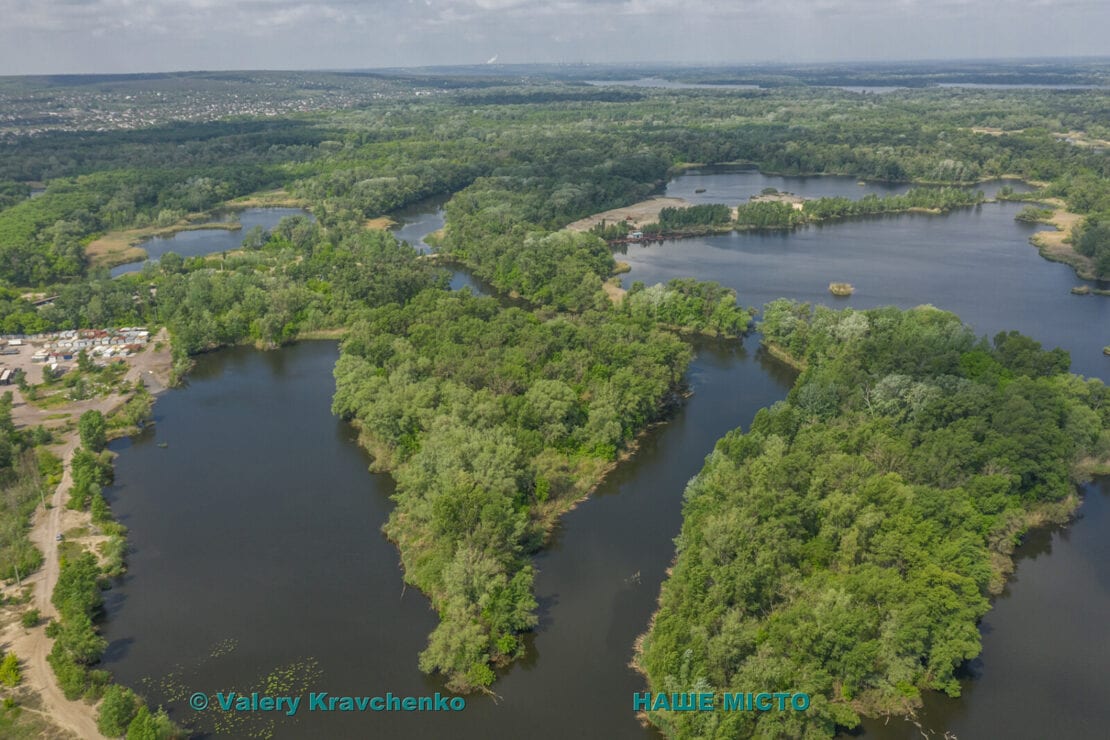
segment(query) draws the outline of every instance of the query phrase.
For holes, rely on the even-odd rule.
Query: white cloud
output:
[[[132,69],[212,68],[214,64],[241,67],[393,66],[432,63],[481,63],[497,48],[500,62],[681,59],[701,61],[736,61],[770,59],[889,58],[1104,54],[1110,7],[1106,0],[1017,0],[1001,5],[974,4],[958,0],[321,0],[0,0],[0,75],[30,71],[103,71],[105,45],[114,45],[120,62]]]

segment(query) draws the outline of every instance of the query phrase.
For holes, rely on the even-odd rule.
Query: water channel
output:
[[[693,395],[671,421],[650,431],[636,457],[616,470],[593,497],[565,516],[548,547],[536,559],[540,625],[529,641],[529,658],[504,672],[492,697],[468,697],[465,711],[454,713],[305,713],[226,724],[187,708],[190,693],[258,689],[277,674],[306,693],[424,695],[444,690],[437,680],[420,674],[416,659],[436,621],[425,597],[402,584],[396,549],[379,532],[391,508],[389,476],[373,475],[351,429],[329,413],[337,348],[333,342],[308,342],[267,354],[240,347],[202,356],[185,387],[166,393],[155,406],[156,427],[136,439],[117,441],[116,484],[108,493],[115,513],[131,531],[130,573],[108,596],[107,667],[124,683],[169,706],[175,718],[223,738],[270,732],[276,737],[651,738],[657,734],[636,724],[630,694],[643,689],[642,679],[627,667],[635,638],[647,627],[681,522],[681,493],[717,439],[787,393],[794,375],[760,351],[755,335],[739,346],[702,343],[688,376]],[[982,334],[1014,328],[1072,352],[1074,371],[1106,378],[1110,362],[1100,351],[1110,340],[1110,297],[1070,295],[1077,281],[1069,268],[1043,261],[1027,241],[1032,228],[1013,221],[1015,204],[990,204],[942,216],[896,216],[834,224],[787,234],[735,234],[627,249],[631,280],[657,281],[687,275],[729,284],[749,306],[784,296],[843,306],[932,304],[955,311]],[[1110,713],[1099,693],[1110,679],[1110,656],[1103,633],[1110,611],[1110,483],[1087,485],[1079,519],[1067,528],[1033,533],[1021,548],[1016,576],[983,623],[984,654],[969,666],[962,699],[929,696],[920,721],[929,729],[954,731],[959,737],[1103,737]],[[777,178],[749,172],[712,171],[676,177],[666,194],[689,197],[704,186],[707,201],[736,203],[768,186],[808,196],[896,190],[904,186],[858,185],[850,178]],[[424,235],[443,225],[439,204],[403,216],[397,235],[421,249]],[[890,740],[917,737],[916,727],[894,721],[867,724],[866,736]],[[826,291],[830,280],[853,281],[858,292],[845,301]]]

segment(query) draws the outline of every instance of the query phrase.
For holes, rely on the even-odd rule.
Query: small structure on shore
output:
[[[854,286],[849,283],[839,282],[831,282],[829,285],[829,292],[835,296],[845,297],[850,296],[854,293]]]

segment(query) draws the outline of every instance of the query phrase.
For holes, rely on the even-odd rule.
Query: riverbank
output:
[[[153,238],[168,237],[180,232],[202,230],[221,230],[234,231],[242,229],[242,224],[237,221],[223,222],[197,222],[212,217],[211,213],[193,214],[170,226],[164,227],[149,227],[116,231],[110,232],[92,241],[86,246],[85,253],[92,268],[110,268],[146,259],[148,254],[139,244]]]
[[[274,190],[260,192],[227,201],[226,207],[230,209],[263,208],[298,208],[309,209],[309,202],[295,196],[280,188]]]
[[[68,552],[92,552],[103,566],[108,556],[101,546],[108,538],[100,533],[89,510],[78,511],[67,507],[67,496],[73,484],[72,461],[80,443],[75,419],[81,414],[94,409],[108,418],[121,409],[134,397],[134,393],[113,394],[97,399],[44,410],[26,402],[19,391],[14,389],[13,419],[18,430],[43,424],[53,429],[58,438],[57,446],[50,451],[62,459],[62,477],[50,496],[47,506],[36,511],[28,539],[43,553],[43,563],[40,569],[23,580],[22,590],[30,588],[30,601],[3,606],[3,621],[11,620],[0,636],[0,640],[20,658],[26,686],[38,699],[44,716],[62,731],[72,733],[81,738],[101,738],[96,722],[98,704],[66,698],[48,661],[55,640],[46,634],[45,623],[59,616],[51,598],[61,571],[61,551],[63,544]],[[154,342],[129,368],[124,380],[132,386],[141,379],[151,394],[163,392],[170,384],[171,353],[167,334],[164,328],[154,337]],[[40,613],[39,625],[29,628],[22,626],[21,617],[30,608]]]
[[[781,304],[768,308],[765,329],[786,339],[779,346],[808,346],[806,357],[820,372],[820,378],[807,373],[797,380],[786,403],[773,407],[748,430],[737,429],[719,439],[700,474],[687,486],[679,544],[647,633],[639,640],[634,665],[649,676],[649,691],[689,691],[696,682],[735,692],[763,679],[825,697],[804,725],[792,726],[786,734],[832,735],[834,726],[855,728],[860,716],[909,715],[938,689],[954,697],[960,692],[960,668],[981,653],[978,627],[1014,571],[1014,548],[1029,531],[1072,521],[1080,500],[1077,449],[1061,445],[1049,454],[1009,453],[1009,458],[1050,470],[1067,464],[1073,475],[1060,477],[1046,493],[1032,498],[1015,486],[998,514],[972,526],[960,520],[970,500],[957,473],[936,484],[946,502],[938,506],[936,493],[917,488],[952,453],[913,444],[914,423],[882,417],[882,392],[864,388],[819,418],[812,410],[815,392],[847,378],[859,378],[866,362],[825,343],[862,314],[818,315],[826,327],[841,319],[838,329],[795,329],[811,312],[805,304],[793,315]],[[956,318],[913,310],[895,317],[889,308],[863,314],[904,323],[894,331],[871,324],[873,348],[867,358],[916,352],[923,358],[935,354],[935,347],[905,329]],[[841,655],[820,649],[827,641],[847,640],[860,655],[890,654],[891,661],[864,662],[859,677],[838,681]],[[671,736],[696,736],[708,726],[699,718],[679,712],[652,711],[649,719]],[[1106,430],[1098,389],[1087,402],[1083,390],[1074,396],[1094,412],[1074,439],[1093,439]],[[845,443],[843,435],[878,431],[898,442],[882,452]],[[730,735],[777,734],[784,728],[773,718],[729,725]],[[907,532],[938,527],[943,534],[921,543],[892,545]],[[913,623],[922,636],[917,642],[887,632],[882,625]],[[996,401],[992,398],[965,412],[961,419],[989,418]],[[818,511],[816,524],[796,524],[801,509]],[[855,538],[862,525],[870,528],[873,546]],[[945,551],[960,546],[964,559],[953,565]],[[1056,409],[1067,409],[1073,399],[1063,394],[1053,400]],[[939,571],[949,578],[941,588],[933,587]],[[850,468],[852,483],[833,483]],[[1092,445],[1092,455],[1105,456],[1105,446]],[[928,607],[939,602],[947,605],[939,614]],[[798,633],[813,635],[812,641],[794,639]],[[966,326],[964,343],[974,339]]]
[[[1071,242],[1076,225],[1082,221],[1083,216],[1069,211],[1061,199],[1051,198],[1042,201],[1055,209],[1043,222],[1053,226],[1056,230],[1048,231],[1040,231],[1032,235],[1031,242],[1045,259],[1066,264],[1073,268],[1079,278],[1092,280],[1097,278],[1093,260],[1076,252]]]
[[[565,229],[577,232],[586,232],[603,222],[610,223],[616,223],[625,222],[635,229],[657,221],[660,213],[664,208],[686,207],[694,204],[683,198],[657,196],[623,207],[612,209],[583,218],[568,224]]]

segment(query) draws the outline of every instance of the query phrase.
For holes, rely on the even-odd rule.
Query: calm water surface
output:
[[[159,398],[156,428],[136,440],[117,442],[116,485],[109,491],[114,511],[130,529],[133,547],[128,578],[109,594],[108,667],[124,682],[167,704],[180,722],[197,717],[183,702],[193,691],[252,690],[276,670],[291,666],[301,692],[425,695],[443,688],[417,670],[416,657],[437,620],[420,592],[403,588],[396,551],[379,532],[390,511],[391,479],[367,473],[368,457],[353,443],[354,431],[329,414],[336,346],[332,343],[310,342],[268,354],[240,348],[203,356],[186,387]],[[450,714],[309,715],[231,726],[199,721],[197,727],[229,737],[270,730],[278,737],[654,738],[633,720],[629,695],[644,685],[627,666],[635,637],[647,627],[681,522],[681,493],[718,438],[787,393],[794,376],[758,351],[758,337],[750,337],[741,348],[703,344],[688,375],[694,394],[670,422],[651,431],[635,458],[618,469],[593,497],[565,516],[549,547],[536,557],[540,626],[529,642],[529,655],[496,683],[497,698],[469,697],[465,712]],[[1044,262],[1026,241],[1032,229],[1012,221],[1015,206],[993,204],[943,217],[904,216],[830,225],[789,234],[742,234],[629,249],[630,279],[654,282],[688,274],[737,287],[743,303],[758,305],[779,295],[854,307],[931,303],[957,312],[984,334],[1014,327],[1072,351],[1076,371],[1107,376],[1101,346],[1110,342],[1110,299],[1068,294],[1076,281],[1069,268]],[[971,665],[961,700],[929,696],[922,721],[928,728],[954,730],[962,737],[1103,737],[1110,718],[1097,694],[1110,678],[1104,627],[1110,615],[1110,485],[1088,486],[1080,519],[1068,528],[1034,534],[1022,547],[1015,579],[984,622],[984,653]],[[751,172],[678,177],[670,188],[734,193],[742,199],[769,186],[806,195],[868,192],[853,179],[753,177]],[[433,213],[404,216],[397,234],[415,245],[443,219]],[[909,739],[916,729],[896,722],[868,725],[867,737]],[[829,280],[849,280],[858,290],[848,301],[834,300],[826,291]]]
[[[297,208],[249,208],[238,212],[231,212],[217,215],[213,222],[237,221],[242,225],[242,229],[203,229],[183,231],[167,236],[148,239],[139,245],[149,254],[147,260],[116,266],[109,271],[112,277],[140,271],[147,261],[156,260],[166,253],[171,251],[183,257],[194,257],[240,249],[246,233],[257,225],[267,230],[274,228],[282,218],[289,216],[313,217],[307,211]]]
[[[444,206],[449,197],[444,196],[426,199],[392,215],[398,225],[392,229],[397,238],[408,243],[422,253],[428,253],[434,250],[425,240],[428,235],[443,228],[445,224],[445,215]],[[448,268],[451,274],[450,287],[453,291],[468,288],[476,295],[488,296],[493,294],[493,288],[465,267],[458,265],[453,265]]]
[[[124,683],[171,707],[174,718],[210,732],[222,727],[195,715],[182,701],[195,691],[258,690],[269,674],[293,666],[305,693],[426,695],[444,688],[418,671],[416,658],[436,620],[420,592],[403,589],[396,550],[379,531],[390,510],[391,479],[365,472],[369,460],[353,441],[354,431],[329,413],[336,345],[329,342],[309,342],[268,354],[240,347],[201,357],[186,386],[159,399],[155,429],[136,440],[117,442],[116,484],[108,493],[114,512],[131,531],[130,574],[108,597],[106,666]],[[793,377],[758,354],[754,337],[745,348],[705,347],[689,373],[695,394],[672,422],[652,430],[634,461],[620,468],[592,498],[565,517],[550,546],[537,559],[541,627],[529,644],[530,656],[495,685],[499,698],[469,697],[466,711],[455,714],[304,714],[296,720],[257,721],[224,729],[227,738],[267,729],[279,737],[488,738],[653,737],[635,722],[629,701],[642,682],[627,666],[634,641],[652,611],[678,528],[683,486],[700,468],[715,439],[739,423],[748,424],[758,409],[786,393]]]

